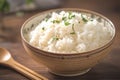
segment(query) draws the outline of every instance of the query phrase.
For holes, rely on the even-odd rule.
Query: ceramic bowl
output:
[[[42,64],[46,66],[50,72],[51,72],[57,75],[66,76],[74,76],[83,74],[87,72],[100,61],[110,52],[112,48],[112,44],[114,40],[115,36],[115,28],[113,24],[109,19],[98,13],[91,11],[82,9],[68,8],[63,8],[61,9],[56,9],[50,10],[43,12],[40,13],[30,18],[22,25],[21,32],[22,42],[25,49],[30,56],[36,61],[40,64]],[[108,43],[107,43],[101,47],[94,50],[93,50],[86,52],[73,54],[69,53],[65,54],[58,54],[50,52],[44,51],[35,47],[28,42],[28,40],[27,36],[31,30],[37,26],[45,17],[49,17],[52,12],[59,12],[64,10],[65,11],[72,11],[79,12],[83,14],[86,14],[93,18],[97,18],[98,21],[104,23],[104,25],[109,24],[110,26],[113,30],[113,35],[111,39],[110,39]]]

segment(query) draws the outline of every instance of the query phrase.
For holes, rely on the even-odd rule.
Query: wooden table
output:
[[[7,26],[5,31],[4,32],[0,32],[0,47],[3,47],[8,49],[11,53],[14,59],[25,66],[35,71],[51,80],[120,80],[120,43],[120,26],[119,28],[120,22],[120,16],[119,18],[120,11],[118,10],[116,10],[115,3],[112,3],[112,2],[108,5],[106,1],[103,2],[104,3],[101,7],[99,3],[103,3],[101,2],[104,0],[102,0],[98,2],[94,0],[94,4],[93,2],[91,6],[89,3],[89,1],[79,0],[81,1],[75,0],[66,0],[62,5],[62,7],[71,7],[84,8],[96,11],[104,15],[110,19],[114,23],[117,30],[117,35],[115,41],[113,45],[114,46],[112,50],[108,56],[97,65],[92,68],[87,74],[81,76],[71,77],[62,77],[51,74],[45,66],[41,64],[42,65],[39,65],[29,57],[29,56],[25,51],[22,45],[20,35],[20,28],[24,21],[31,16],[41,11],[30,12],[26,12],[24,16],[20,17],[15,16],[15,14],[12,14],[5,16],[4,21],[4,25]],[[0,80],[30,80],[25,77],[12,69],[4,66],[0,66]],[[82,4],[86,3],[85,4],[85,5]],[[106,4],[107,6],[104,5]]]

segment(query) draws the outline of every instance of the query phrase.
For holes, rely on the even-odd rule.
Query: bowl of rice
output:
[[[91,11],[82,9],[70,8],[63,8],[61,9],[55,9],[42,12],[37,14],[38,15],[33,16],[26,21],[22,26],[21,31],[22,42],[25,49],[28,54],[36,61],[40,64],[42,64],[46,66],[51,73],[62,76],[72,76],[81,75],[87,72],[93,67],[100,61],[111,51],[113,42],[115,37],[115,28],[113,24],[109,19],[98,13]]]

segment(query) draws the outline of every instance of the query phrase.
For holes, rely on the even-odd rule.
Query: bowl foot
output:
[[[51,72],[53,74],[60,76],[69,76],[67,77],[72,76],[77,76],[82,75],[88,72],[91,68],[87,69],[82,71],[80,71],[76,73],[69,73],[71,74],[67,73],[68,74],[61,73],[57,73],[50,70],[48,71]]]

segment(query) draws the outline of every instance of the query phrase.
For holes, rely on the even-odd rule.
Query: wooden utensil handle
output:
[[[37,73],[33,71],[22,65],[15,61],[16,60],[11,59],[9,63],[10,63],[9,66],[11,67],[22,74],[23,74],[27,77],[33,80],[48,80],[48,79]]]

